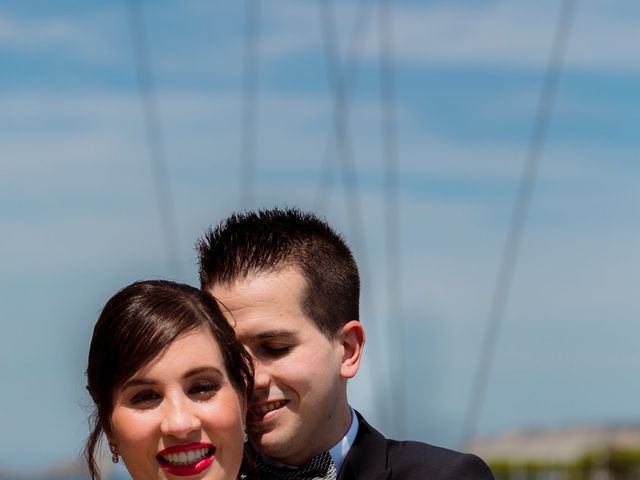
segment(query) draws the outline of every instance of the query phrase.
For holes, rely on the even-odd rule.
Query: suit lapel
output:
[[[338,480],[380,480],[389,479],[391,472],[387,465],[387,446],[386,439],[378,432],[369,425],[357,411],[356,413],[359,422],[358,433],[354,442],[345,459],[338,476]]]

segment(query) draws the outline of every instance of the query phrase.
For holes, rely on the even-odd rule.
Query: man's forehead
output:
[[[302,275],[293,269],[274,272],[258,274],[254,276],[241,277],[229,283],[214,283],[206,289],[218,300],[224,310],[235,314],[241,311],[249,311],[257,317],[261,316],[263,311],[270,316],[269,310],[276,308],[291,310],[300,310],[303,293],[306,283]]]
[[[279,338],[298,337],[311,327],[317,328],[315,324],[305,313],[300,300],[305,283],[300,272],[294,269],[271,272],[262,272],[254,276],[242,277],[230,283],[216,283],[208,289],[218,300],[229,322],[236,332],[237,337],[245,343],[267,339]]]
[[[228,279],[215,281],[209,285],[209,289],[220,289],[229,291],[241,288],[245,286],[265,283],[269,284],[275,281],[296,281],[306,285],[307,281],[305,273],[298,265],[286,263],[268,269],[252,270],[241,273],[234,277]]]

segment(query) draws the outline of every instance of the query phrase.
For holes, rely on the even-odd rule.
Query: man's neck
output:
[[[328,447],[321,448],[306,456],[304,461],[301,462],[291,463],[270,457],[262,452],[260,454],[262,461],[277,468],[282,468],[294,470],[308,462],[317,455],[328,451],[337,467],[339,469],[354,441],[358,431],[359,423],[354,410],[349,406],[349,423],[346,429],[340,438],[332,445]]]

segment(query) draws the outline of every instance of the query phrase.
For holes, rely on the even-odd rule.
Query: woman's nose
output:
[[[161,430],[164,435],[172,436],[178,438],[186,438],[195,431],[201,429],[201,422],[193,404],[187,397],[182,398],[165,398],[165,404],[163,410],[163,416],[161,426]]]

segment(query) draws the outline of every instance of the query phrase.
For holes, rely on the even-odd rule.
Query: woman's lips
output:
[[[189,443],[170,447],[159,452],[156,457],[162,469],[171,474],[181,476],[195,475],[207,469],[213,462],[215,451],[215,447],[209,443]]]

